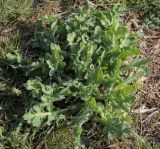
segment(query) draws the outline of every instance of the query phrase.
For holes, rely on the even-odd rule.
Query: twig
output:
[[[142,114],[150,112],[157,110],[157,108],[147,109],[146,110],[144,106],[142,106],[142,107],[138,109],[132,110],[132,113],[137,113],[135,114],[139,113]]]
[[[152,113],[144,120],[141,122],[143,123],[147,121],[151,120],[151,118],[160,113],[159,111],[155,111]]]
[[[160,38],[160,36],[144,36],[144,39],[152,38],[156,39],[154,38]]]

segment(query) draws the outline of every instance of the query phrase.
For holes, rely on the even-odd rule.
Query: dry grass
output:
[[[147,57],[153,58],[152,59],[152,61],[149,66],[151,73],[151,75],[145,80],[143,89],[140,90],[137,95],[137,101],[136,106],[139,107],[143,107],[143,106],[147,109],[153,109],[153,111],[147,112],[139,115],[139,119],[135,122],[135,127],[140,134],[150,142],[152,146],[160,145],[160,28],[158,28],[153,30],[149,30],[145,32],[144,40],[145,40],[147,45],[146,47],[141,49],[142,53]]]

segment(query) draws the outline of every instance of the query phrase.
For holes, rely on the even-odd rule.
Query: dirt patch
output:
[[[34,4],[34,12],[33,16],[29,19],[30,21],[35,22],[42,17],[46,15],[53,15],[59,13],[57,12],[61,12],[62,7],[60,2],[56,1],[51,1],[47,2],[43,0],[36,0]]]
[[[139,113],[139,118],[135,122],[135,127],[139,133],[141,135],[147,140],[151,143],[152,146],[160,145],[160,28],[157,28],[153,30],[149,30],[145,32],[144,39],[145,40],[147,44],[145,48],[141,49],[141,52],[147,57],[151,58],[152,62],[150,63],[149,67],[151,74],[145,81],[143,89],[140,90],[137,95],[137,101],[136,106],[140,108],[141,110],[143,106],[144,112],[146,108],[146,113]]]
[[[43,0],[35,0],[33,7],[31,10],[31,16],[29,17],[27,17],[23,20],[16,21],[7,19],[2,22],[0,22],[0,49],[3,48],[0,51],[0,57],[2,57],[4,56],[6,51],[2,50],[4,49],[7,48],[8,44],[14,42],[15,47],[17,46],[23,50],[26,50],[28,45],[27,45],[29,40],[34,36],[34,32],[36,27],[36,22],[41,18],[46,15],[53,15],[58,13],[61,12],[62,7],[61,6],[60,2],[56,1],[49,1],[47,2]]]

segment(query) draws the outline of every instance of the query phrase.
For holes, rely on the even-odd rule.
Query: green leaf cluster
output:
[[[108,10],[98,9],[93,6],[80,8],[76,13],[71,14],[67,17],[62,17],[60,20],[50,16],[46,16],[37,23],[37,29],[35,33],[35,38],[31,41],[32,49],[38,53],[34,56],[23,56],[23,54],[16,52],[7,54],[7,63],[13,68],[11,69],[21,70],[22,74],[20,74],[26,78],[26,82],[24,85],[27,93],[26,95],[30,105],[25,110],[26,112],[23,117],[26,122],[36,127],[53,125],[53,124],[57,125],[61,122],[71,121],[75,126],[77,139],[75,142],[79,144],[83,129],[82,128],[83,124],[90,120],[96,122],[106,128],[109,138],[113,138],[115,136],[121,137],[130,131],[130,126],[131,120],[128,113],[135,100],[134,94],[140,85],[140,78],[146,74],[146,65],[148,60],[140,59],[140,55],[139,51],[135,46],[137,42],[135,33],[133,33],[125,26],[121,22],[117,9]]]

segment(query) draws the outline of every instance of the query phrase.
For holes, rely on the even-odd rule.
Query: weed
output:
[[[143,59],[135,45],[138,41],[134,39],[137,37],[136,33],[131,32],[127,27],[123,25],[120,18],[121,14],[119,9],[116,7],[106,10],[100,9],[96,9],[96,6],[92,5],[88,7],[81,8],[75,13],[70,14],[67,18],[60,19],[49,16],[46,16],[37,22],[37,26],[35,36],[31,41],[32,51],[23,52],[19,50],[15,50],[6,54],[6,59],[2,61],[3,68],[8,68],[5,76],[11,79],[7,92],[0,92],[3,97],[13,97],[11,101],[2,100],[7,107],[3,113],[6,119],[2,121],[8,123],[3,126],[18,129],[17,134],[25,133],[27,137],[22,137],[19,141],[19,137],[15,138],[8,144],[3,144],[12,148],[18,147],[22,138],[25,147],[28,136],[34,136],[32,141],[38,138],[38,130],[52,126],[58,129],[60,125],[65,125],[69,122],[74,130],[74,144],[75,148],[79,148],[83,147],[81,140],[83,129],[83,125],[90,120],[105,128],[108,139],[112,139],[116,137],[123,138],[125,134],[131,132],[131,120],[128,113],[135,100],[134,94],[141,85],[140,77],[147,74],[146,64],[150,61],[147,59]],[[2,138],[7,138],[8,133]],[[27,132],[30,127],[31,131]],[[4,132],[8,131],[5,128]],[[32,134],[34,132],[35,136]]]

